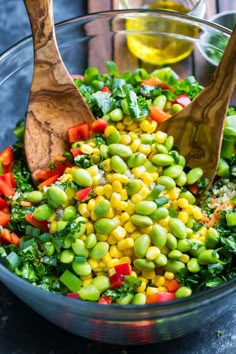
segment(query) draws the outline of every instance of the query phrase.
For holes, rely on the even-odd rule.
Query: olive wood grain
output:
[[[55,35],[53,15],[53,0],[24,0],[25,6],[27,10],[31,26],[33,36],[34,52],[34,70],[32,84],[26,117],[25,134],[25,150],[27,162],[33,178],[35,181],[35,175],[38,170],[48,165],[49,161],[56,155],[60,155],[67,150],[67,131],[69,127],[85,122],[92,123],[95,119],[92,114],[83,98],[74,84],[62,61],[58,48]]]
[[[222,142],[224,125],[227,108],[236,83],[236,25],[220,63],[216,69],[209,83],[204,89],[189,105],[166,121],[158,125],[158,130],[164,131],[175,137],[175,143],[179,148],[180,153],[185,156],[187,166],[192,167],[201,167],[204,172],[204,176],[209,178],[211,183],[216,173]]]

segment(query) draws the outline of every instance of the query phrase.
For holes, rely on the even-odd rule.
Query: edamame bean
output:
[[[101,234],[108,234],[114,230],[116,226],[116,221],[112,219],[106,218],[102,218],[100,219],[95,221],[94,225],[96,232],[100,233]]]
[[[127,172],[128,167],[124,160],[119,156],[115,155],[111,157],[111,166],[112,168],[115,172],[123,174],[126,170]]]
[[[84,235],[86,230],[86,219],[83,217],[77,217],[75,221],[75,222],[79,224],[79,228],[77,230],[73,235],[73,237],[77,239]]]
[[[58,220],[56,226],[56,230],[57,232],[63,230],[66,226],[68,223],[67,221],[63,220]]]
[[[142,135],[140,138],[140,140],[142,144],[146,144],[151,145],[154,141],[154,140],[153,136],[149,134],[144,134],[146,135]]]
[[[189,296],[193,293],[192,292],[191,288],[183,286],[184,287],[180,287],[175,293],[175,295],[176,299],[180,298],[184,298]]]
[[[181,269],[185,268],[185,264],[182,262],[178,260],[168,259],[166,264],[165,266],[165,270],[166,270],[170,272],[176,273],[180,271]]]
[[[82,276],[89,276],[87,275],[91,274],[91,267],[89,263],[87,262],[77,262],[75,259],[72,263],[72,268],[77,275]]]
[[[133,224],[139,227],[144,228],[152,225],[153,223],[152,219],[150,217],[137,214],[133,214],[130,219]]]
[[[93,210],[94,214],[98,217],[104,217],[108,212],[110,208],[110,202],[106,199],[102,199],[102,200],[98,202],[95,206]]]
[[[85,240],[85,245],[87,249],[91,249],[92,248],[96,245],[97,241],[96,235],[93,233],[92,233],[88,235]]]
[[[198,257],[198,263],[202,265],[205,265],[217,263],[219,259],[219,255],[218,254],[215,250],[211,249],[208,249],[201,252]]]
[[[91,284],[93,285],[98,289],[100,293],[102,293],[108,289],[110,288],[110,282],[108,277],[104,275],[99,275],[92,279]]]
[[[153,243],[155,246],[161,249],[164,247],[167,241],[167,233],[166,231],[161,225],[157,224],[153,226],[151,231],[151,235]]]
[[[196,273],[200,271],[200,269],[201,269],[197,259],[193,257],[194,258],[192,258],[187,262],[187,266],[188,270],[192,273]]]
[[[39,221],[44,221],[48,219],[52,216],[53,212],[53,209],[47,204],[42,204],[35,209],[33,213],[34,218]]]
[[[63,214],[63,219],[67,221],[73,220],[75,217],[77,213],[75,206],[71,205],[69,206],[68,206],[64,209]]]
[[[155,263],[152,261],[142,258],[142,259],[137,258],[134,260],[134,264],[136,268],[142,271],[150,271],[154,269],[155,269]]]
[[[180,193],[179,198],[183,198],[187,199],[190,204],[194,204],[196,201],[196,199],[194,195],[189,191],[185,191]]]
[[[205,246],[208,248],[214,249],[217,245],[220,239],[219,234],[217,230],[211,227],[212,228],[209,228],[206,234],[205,239]]]
[[[79,291],[79,295],[82,300],[92,301],[96,301],[98,300],[100,296],[100,292],[99,291],[93,284],[90,284],[84,287],[81,287]]]
[[[146,303],[146,295],[142,293],[137,293],[133,296],[132,303],[132,304],[139,305],[147,304]]]
[[[191,240],[193,239],[189,240],[191,247],[190,253],[195,257],[196,257],[197,259],[200,254],[201,253],[206,250],[206,246],[201,242],[197,240]]]
[[[186,162],[186,160],[184,156],[183,155],[179,155],[178,162],[178,164],[182,166],[183,168],[185,166]]]
[[[160,154],[166,154],[166,155],[168,154],[168,150],[165,145],[164,145],[160,143],[156,143],[155,145],[156,151]]]
[[[133,168],[138,166],[142,166],[146,160],[146,155],[142,153],[138,152],[134,153],[127,159],[127,166],[128,164],[129,168]]]
[[[140,180],[134,179],[127,181],[126,187],[125,185],[128,195],[128,196],[132,196],[132,195],[137,193],[141,188],[141,184]]]
[[[159,176],[157,179],[157,183],[163,185],[167,190],[171,190],[171,189],[175,188],[176,184],[175,180],[172,178],[168,176]]]
[[[173,149],[174,143],[174,137],[170,135],[166,138],[166,139],[164,143],[164,144],[168,151],[171,151],[172,147]]]
[[[174,103],[171,107],[171,114],[174,114],[182,110],[183,108],[180,104],[176,103]]]
[[[161,267],[166,265],[167,263],[167,257],[163,254],[161,252],[161,254],[157,256],[154,260],[154,261],[156,265]]]
[[[169,249],[173,250],[177,248],[177,241],[176,237],[172,234],[171,233],[167,233],[167,238],[166,245]]]
[[[185,225],[180,219],[174,218],[170,218],[168,225],[172,234],[179,239],[185,239],[187,236],[187,230]]]
[[[158,220],[165,219],[169,214],[169,212],[167,208],[165,207],[158,207],[160,208],[156,208],[156,209],[153,213],[149,215],[152,220]]]
[[[131,303],[134,295],[130,293],[129,292],[126,296],[122,297],[116,299],[116,303],[122,305],[126,305]]]
[[[74,259],[75,256],[73,251],[68,249],[69,250],[63,250],[60,255],[60,259],[61,263],[67,264],[71,263]]]
[[[43,193],[40,191],[32,191],[28,193],[27,198],[28,201],[34,203],[40,203],[42,201],[43,197]]]
[[[167,154],[163,154],[159,153],[160,154],[156,154],[152,157],[151,162],[158,166],[167,166],[172,165],[170,164],[174,163],[174,160],[172,156],[171,158],[171,156]],[[172,177],[171,175],[170,177]]]
[[[186,183],[189,184],[193,184],[195,183],[201,178],[203,174],[203,170],[200,168],[195,168],[191,169],[186,175],[187,179]]]
[[[154,105],[161,109],[162,110],[163,110],[166,104],[167,100],[166,96],[164,95],[160,95],[158,96],[154,99],[153,104]]]
[[[132,155],[133,152],[132,152],[131,148],[122,144],[114,143],[112,144],[110,144],[108,148],[108,153],[113,156],[113,155],[117,155],[123,158],[127,158]]]
[[[168,258],[171,259],[173,259],[178,260],[182,257],[183,253],[177,249],[173,250],[171,250],[168,254]]]
[[[99,147],[100,153],[103,159],[107,159],[109,157],[108,150],[108,146],[104,144],[101,144]]]
[[[191,244],[189,240],[187,239],[179,239],[177,242],[177,249],[182,252],[187,252],[191,250]]]
[[[151,201],[140,201],[135,204],[135,212],[142,215],[149,215],[153,213],[157,208],[157,206],[155,202]]]
[[[92,184],[92,178],[90,174],[85,169],[79,168],[74,171],[73,176],[74,181],[80,186],[83,187],[90,187]]]
[[[74,252],[77,256],[88,257],[88,251],[85,245],[84,241],[83,241],[80,239],[75,239],[75,240],[72,244],[71,246]]]
[[[169,177],[174,178],[174,179],[179,177],[183,170],[183,166],[179,165],[173,165],[171,166],[170,166],[164,169],[163,174],[164,176],[168,176]]]
[[[121,121],[123,118],[123,111],[119,108],[115,108],[117,109],[112,110],[109,114],[111,120],[117,122],[117,121]]]
[[[146,162],[145,160],[144,166],[147,172],[151,173],[157,171],[157,166],[154,165],[151,161],[147,160]]]
[[[66,193],[59,187],[55,185],[52,185],[47,191],[48,198],[54,203],[59,206],[64,204],[66,203],[68,199]]]
[[[151,242],[150,239],[149,235],[145,234],[142,234],[135,239],[134,244],[134,251],[135,255],[137,258],[141,258],[145,257],[146,253]]]
[[[74,242],[74,238],[71,236],[66,236],[63,241],[63,248],[64,248],[68,249],[71,248],[72,243]]]
[[[52,256],[54,254],[55,248],[54,244],[52,242],[48,241],[44,243],[43,244],[43,249],[46,255],[48,256]]]
[[[109,244],[103,241],[100,241],[95,244],[95,246],[91,249],[90,253],[90,257],[93,259],[100,259],[108,252],[109,248]]]
[[[106,138],[106,141],[107,145],[116,144],[120,142],[121,137],[119,131],[117,129],[113,129],[115,130],[112,130]]]
[[[187,180],[186,174],[183,170],[180,175],[175,179],[177,185],[181,187],[185,185]]]

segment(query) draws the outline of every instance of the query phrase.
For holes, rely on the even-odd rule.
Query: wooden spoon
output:
[[[62,61],[57,45],[54,28],[53,11],[53,0],[24,0],[25,6],[27,10],[32,29],[34,49],[34,72],[27,113],[26,117],[25,134],[25,151],[28,164],[33,180],[37,181],[35,175],[39,170],[48,165],[49,161],[55,156],[63,154],[68,148],[67,135],[68,128],[84,122],[92,123],[95,119],[85,101],[74,84]]]
[[[189,105],[166,121],[158,125],[158,130],[165,131],[169,135],[174,135],[175,143],[179,148],[180,154],[186,157],[186,165],[191,168],[200,167],[204,170],[204,176],[209,178],[211,184],[215,176],[220,155],[221,150],[224,126],[227,108],[236,83],[236,25],[235,27],[220,63],[216,69],[209,83],[204,89]]]

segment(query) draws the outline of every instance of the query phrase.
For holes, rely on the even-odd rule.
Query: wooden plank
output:
[[[88,0],[88,13],[104,11],[112,9],[112,0]]]

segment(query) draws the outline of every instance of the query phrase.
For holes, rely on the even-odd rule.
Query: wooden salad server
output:
[[[186,158],[186,165],[191,168],[200,167],[204,170],[204,176],[209,178],[211,184],[215,176],[220,155],[221,150],[225,119],[228,105],[236,84],[236,26],[235,26],[223,56],[209,83],[197,97],[187,106],[181,111],[174,115],[169,119],[163,122],[158,125],[158,130],[166,132],[174,137],[175,141],[175,145],[179,148],[179,152]]]
[[[34,72],[26,117],[24,142],[27,162],[34,181],[36,180],[35,175],[37,171],[47,166],[51,159],[57,155],[61,155],[68,149],[67,134],[68,128],[84,122],[92,123],[95,119],[82,96],[74,84],[72,79],[64,65],[58,49],[54,28],[53,9],[53,0],[24,0],[25,6],[27,10],[31,26],[33,36],[34,56]]]

